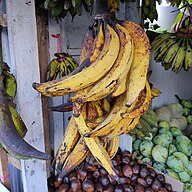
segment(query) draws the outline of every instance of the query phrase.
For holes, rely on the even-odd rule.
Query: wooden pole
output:
[[[0,148],[0,182],[2,182],[5,187],[10,190],[11,189],[10,174],[9,176],[8,163],[7,154],[5,150],[2,148]]]

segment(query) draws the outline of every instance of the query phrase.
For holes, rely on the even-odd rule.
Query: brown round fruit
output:
[[[135,192],[145,192],[145,190],[143,186],[141,185],[137,185],[135,188]]]
[[[71,182],[71,188],[73,192],[76,192],[81,189],[81,184],[80,180],[76,179],[72,179]]]
[[[61,185],[60,186],[58,192],[67,192],[69,189],[69,185],[67,184],[63,184]]]
[[[125,165],[122,167],[122,171],[124,176],[129,178],[133,175],[133,171],[130,165]]]
[[[94,185],[92,181],[88,179],[87,179],[85,180],[84,180],[82,184],[82,188],[87,192],[94,192]]]
[[[77,172],[77,178],[82,181],[84,181],[85,177],[86,179],[87,174],[87,170],[85,169],[79,169]]]

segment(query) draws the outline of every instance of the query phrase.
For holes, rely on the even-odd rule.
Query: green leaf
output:
[[[175,19],[173,24],[170,29],[170,32],[172,32],[174,28],[181,19],[183,14],[184,13],[180,12],[179,13]]]

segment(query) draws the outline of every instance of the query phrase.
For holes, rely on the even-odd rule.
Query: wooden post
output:
[[[17,1],[7,0],[6,2],[8,26],[9,48],[10,46],[11,63],[15,68],[15,74],[18,86],[17,91],[17,96],[16,100],[17,108],[28,129],[27,135],[25,136],[25,140],[39,150],[43,151],[45,150],[43,121],[42,108],[41,95],[31,87],[33,82],[40,82],[39,56],[38,55],[37,30],[36,23],[35,8],[35,4],[34,0],[29,1],[25,1],[21,0]],[[21,168],[24,192],[34,192],[38,191],[43,192],[48,192],[47,185],[46,162],[42,160],[38,160],[21,160]]]
[[[0,182],[2,182],[6,188],[10,190],[11,188],[10,177],[8,167],[8,162],[7,155],[6,151],[2,148],[0,148]]]

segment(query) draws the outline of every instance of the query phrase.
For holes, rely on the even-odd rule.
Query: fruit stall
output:
[[[0,5],[0,24],[1,28],[0,55],[0,116],[0,192],[37,192],[89,191],[142,192],[192,192],[192,90],[191,86],[192,78],[192,0],[174,0],[170,1],[146,0],[141,1],[117,0],[59,0],[23,1],[1,0]]]

